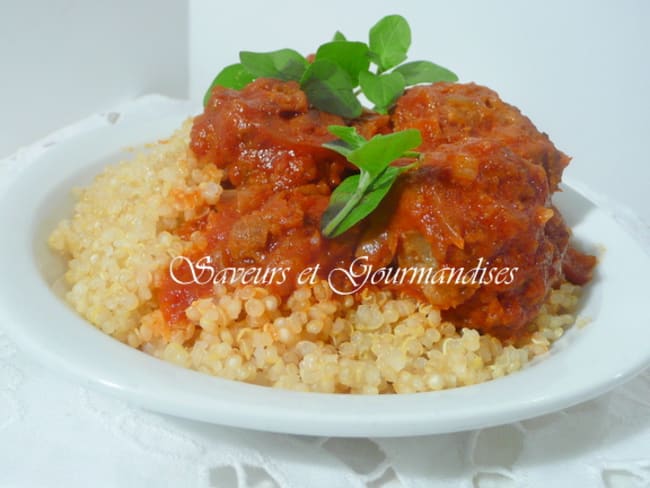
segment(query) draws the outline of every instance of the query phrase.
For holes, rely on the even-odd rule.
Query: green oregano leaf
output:
[[[403,64],[394,69],[393,73],[400,73],[404,78],[406,85],[413,85],[421,83],[450,82],[458,81],[457,75],[445,68],[429,61],[416,61]]]
[[[418,153],[410,151],[422,143],[419,131],[411,129],[386,135],[377,135],[367,141],[352,127],[330,126],[329,131],[341,138],[338,143],[325,143],[324,147],[329,147],[346,156],[349,161],[360,168],[360,173],[347,178],[332,191],[329,204],[321,219],[321,231],[323,235],[330,238],[337,237],[373,212],[384,198],[400,174],[412,168],[414,165],[398,166],[389,166],[394,160],[406,157],[419,157]]]
[[[306,94],[311,104],[318,109],[339,115],[345,118],[356,118],[362,113],[362,106],[353,92],[354,85],[346,71],[333,62],[325,59],[313,61],[306,70],[301,80],[301,87]]]
[[[361,135],[360,135],[354,127],[338,125],[328,125],[328,131],[346,142],[357,147],[359,147],[368,141]]]
[[[307,60],[299,53],[291,49],[282,49],[276,51],[261,53],[242,51],[239,55],[241,63],[246,70],[257,78],[260,77],[275,78],[286,81],[293,80],[297,81],[301,79],[308,65]]]
[[[359,73],[367,70],[370,63],[367,44],[360,42],[343,41],[335,41],[323,44],[319,47],[316,53],[315,60],[320,60],[325,59],[333,62],[346,71],[355,86],[358,84],[358,79]]]
[[[239,90],[255,79],[256,78],[239,63],[225,67],[218,75],[217,75],[206,92],[203,101],[204,106],[207,105],[212,93],[213,88],[217,86]]]
[[[386,71],[391,68],[401,63],[406,59],[408,50],[411,43],[411,32],[407,21],[401,15],[390,15],[383,18],[372,27],[369,34],[369,46],[373,59],[378,66],[380,72]]]
[[[409,129],[384,135],[376,135],[360,147],[349,154],[348,160],[356,166],[375,176],[381,173],[389,164],[403,156],[405,152],[415,148],[422,143],[422,139],[419,130],[415,129]]]
[[[380,75],[376,75],[366,71],[359,74],[359,79],[360,85],[365,96],[375,105],[374,109],[380,113],[387,113],[387,109],[394,104],[398,97],[402,95],[406,86],[404,78],[400,73],[396,72]]]

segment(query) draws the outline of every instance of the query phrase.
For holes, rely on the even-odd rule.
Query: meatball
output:
[[[407,291],[418,293],[434,305],[444,310],[446,318],[461,326],[471,327],[504,338],[511,338],[525,333],[525,327],[538,311],[549,290],[561,277],[561,262],[567,246],[569,234],[558,212],[550,206],[550,195],[545,168],[527,161],[498,141],[485,138],[470,138],[453,144],[442,144],[435,149],[427,151],[421,166],[400,179],[391,195],[371,217],[371,224],[361,240],[357,253],[369,255],[374,266],[424,266],[468,271],[479,265],[487,268],[515,270],[510,280],[504,278],[487,283],[487,278],[466,283],[406,284]]]
[[[419,86],[411,89],[398,100],[391,120],[395,131],[413,127],[420,130],[424,140],[423,149],[432,149],[441,144],[459,143],[469,138],[481,138],[499,141],[524,160],[543,167],[546,171],[551,192],[557,190],[564,169],[571,159],[556,148],[546,134],[539,132],[529,119],[523,115],[517,108],[502,101],[494,91],[472,83],[464,84],[437,83],[429,86]]]
[[[204,112],[196,117],[192,128],[190,146],[194,153],[201,161],[214,164],[225,171],[224,178],[226,183],[234,187],[255,185],[270,185],[275,190],[286,190],[300,185],[326,180],[334,186],[340,182],[340,175],[347,165],[343,158],[322,147],[322,143],[336,139],[326,128],[330,125],[340,125],[344,123],[340,117],[310,108],[305,94],[296,82],[285,82],[275,79],[259,78],[240,91],[219,87],[215,88]]]
[[[406,291],[419,294],[444,311],[444,317],[458,325],[478,329],[504,339],[514,339],[527,333],[526,326],[538,312],[549,290],[562,279],[562,263],[568,247],[569,232],[560,214],[551,204],[551,194],[556,189],[569,158],[555,148],[546,135],[539,132],[519,110],[501,101],[492,90],[472,84],[439,84],[413,88],[398,100],[391,118],[393,129],[418,128],[423,136],[423,143],[419,149],[424,155],[421,167],[402,176],[389,197],[374,215],[357,249],[357,254],[369,254],[376,266],[412,266],[418,264],[443,268],[470,270],[480,264],[489,268],[514,270],[511,280],[482,284],[478,282],[410,285]]]

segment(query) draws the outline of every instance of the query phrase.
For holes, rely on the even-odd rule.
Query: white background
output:
[[[55,129],[101,110],[107,110],[118,103],[146,93],[161,92],[173,97],[185,97],[187,93],[188,66],[187,61],[188,8],[184,1],[128,0],[94,1],[64,0],[0,0],[0,137],[0,159],[17,148],[45,135]]]

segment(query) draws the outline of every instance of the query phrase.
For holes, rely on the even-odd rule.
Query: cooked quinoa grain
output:
[[[524,367],[532,358],[544,354],[574,321],[580,287],[566,283],[552,292],[531,326],[531,335],[525,344],[507,345],[492,337],[467,328],[459,330],[451,323],[442,321],[440,311],[425,303],[384,291],[365,290],[355,298],[335,295],[325,281],[299,288],[285,301],[261,287],[245,286],[230,288],[216,284],[212,297],[194,301],[185,311],[188,326],[181,329],[169,327],[159,309],[153,290],[157,274],[166,269],[171,259],[197,244],[198,235],[184,241],[173,230],[196,217],[208,205],[219,204],[221,172],[210,165],[199,167],[188,148],[190,120],[168,140],[158,142],[136,158],[106,169],[91,185],[79,192],[73,218],[61,222],[51,235],[48,244],[68,259],[65,280],[69,286],[66,298],[79,313],[105,333],[158,358],[211,375],[268,386],[304,391],[373,394],[430,391],[474,384],[507,375]]]

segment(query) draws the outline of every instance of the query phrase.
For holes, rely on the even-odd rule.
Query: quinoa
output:
[[[166,268],[172,258],[193,247],[192,238],[184,242],[173,230],[196,217],[206,205],[219,204],[221,172],[212,166],[199,166],[189,148],[190,119],[172,137],[152,145],[136,157],[105,169],[87,188],[76,191],[78,199],[72,218],[61,222],[51,234],[48,244],[67,259],[66,298],[75,310],[102,331],[157,358],[212,375],[267,386],[304,391],[373,394],[430,391],[480,383],[518,371],[532,359],[545,353],[574,321],[580,287],[567,283],[552,291],[530,326],[531,333],[525,344],[505,344],[494,337],[441,320],[441,312],[429,304],[388,291],[366,290],[354,297],[335,295],[325,280],[297,288],[285,301],[261,287],[215,285],[212,297],[196,300],[185,312],[189,325],[178,330],[167,326],[152,291],[157,273]]]

